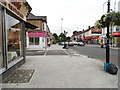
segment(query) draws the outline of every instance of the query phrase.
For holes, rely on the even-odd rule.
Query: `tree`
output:
[[[67,32],[63,33],[62,32],[59,36],[60,41],[62,41],[66,40],[66,36]]]
[[[78,35],[78,31],[74,30],[76,31],[73,31],[73,36],[77,36]]]
[[[107,27],[107,22],[105,20],[105,15],[102,15],[99,21],[98,19],[95,23],[95,27],[99,29]]]
[[[55,33],[53,34],[54,38],[54,41],[57,42],[59,41],[59,38],[57,34]]]
[[[67,37],[67,41],[70,42],[70,37]]]
[[[108,21],[111,25],[116,26],[114,25],[119,26],[120,26],[120,12],[110,12],[106,14],[101,16],[100,20],[97,20],[95,23],[95,27],[100,29],[103,28],[107,27],[107,25]]]

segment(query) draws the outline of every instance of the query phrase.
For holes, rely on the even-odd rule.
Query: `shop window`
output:
[[[29,37],[29,45],[34,45],[34,42],[33,37]]]
[[[2,11],[0,6],[0,69],[3,65],[3,60],[2,47],[2,43],[3,45],[2,40]]]
[[[22,55],[21,50],[21,25],[20,24],[21,22],[8,14],[6,14],[6,25],[7,39],[7,47],[8,53],[7,51],[8,57],[8,62],[10,62],[14,60]]]
[[[120,26],[117,26],[116,29],[116,31],[120,31]]]
[[[39,45],[39,37],[29,37],[29,45]]]
[[[35,40],[35,45],[39,45],[39,37],[36,37]]]

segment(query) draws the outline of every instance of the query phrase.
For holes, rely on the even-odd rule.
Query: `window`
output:
[[[3,60],[2,47],[2,10],[0,6],[0,69],[3,65]]]
[[[116,29],[116,31],[120,31],[120,26],[117,26]]]
[[[8,14],[6,14],[6,25],[7,39],[7,48],[8,52],[7,53],[8,57],[7,60],[8,58],[8,63],[14,60],[22,55],[21,50],[21,24],[20,26],[21,22]]]
[[[39,37],[29,37],[29,45],[39,45]]]
[[[29,37],[29,45],[34,45],[33,37]]]

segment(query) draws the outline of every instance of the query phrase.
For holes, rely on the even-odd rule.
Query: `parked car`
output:
[[[79,43],[74,41],[73,44],[75,45],[79,45],[77,44]]]
[[[78,44],[76,45],[81,46],[83,46],[86,45],[82,42],[77,42]]]
[[[74,46],[74,43],[72,42],[68,42],[68,46]]]
[[[64,45],[64,42],[59,42],[59,45]],[[68,44],[68,42],[65,42],[65,44]]]
[[[59,42],[59,45],[64,45],[64,42]]]

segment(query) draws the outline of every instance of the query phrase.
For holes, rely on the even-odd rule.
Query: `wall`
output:
[[[41,31],[42,29],[42,20],[27,20],[28,22],[40,28]]]
[[[14,3],[10,2],[10,0],[5,1],[7,2],[0,2],[1,5],[5,7],[10,11],[16,15],[20,18],[24,20],[25,22],[26,20],[26,15],[27,15],[29,10],[31,10],[27,7],[29,6],[26,6],[24,2],[12,2]]]
[[[118,3],[118,12],[120,12],[120,0]]]

